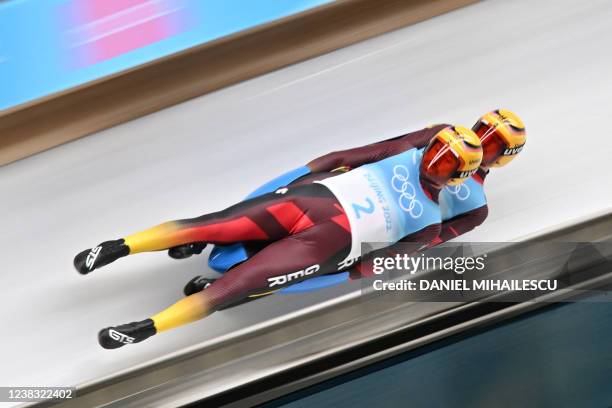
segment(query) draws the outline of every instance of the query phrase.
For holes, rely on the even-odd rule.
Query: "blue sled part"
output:
[[[244,261],[248,258],[245,248],[241,243],[236,243],[236,244],[220,246],[215,246],[211,252],[208,261],[209,266],[216,271],[223,273],[225,272],[235,265]]]
[[[218,272],[224,273],[232,267],[239,263],[246,261],[248,256],[243,245],[239,243],[230,245],[216,246],[212,250],[208,261],[209,267]],[[248,195],[245,199],[251,199],[276,190],[289,184],[299,178],[310,173],[310,169],[306,166],[302,166],[286,173],[266,183]]]
[[[276,292],[278,294],[292,294],[309,292],[337,285],[345,282],[349,280],[349,272],[341,272],[333,274],[317,276],[282,289]]]
[[[266,183],[258,188],[247,196],[246,199],[251,199],[262,195],[268,193],[272,192],[280,188],[288,185],[299,178],[310,173],[310,169],[306,166],[302,166],[286,173]]]

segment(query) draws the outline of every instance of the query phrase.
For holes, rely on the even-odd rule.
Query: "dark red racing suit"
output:
[[[290,192],[294,187],[311,185],[312,181],[335,175],[342,171],[347,171],[365,164],[375,162],[400,153],[413,148],[421,148],[427,146],[432,137],[443,128],[450,125],[443,124],[430,127],[387,140],[348,150],[333,152],[320,157],[308,163],[307,166],[312,172],[290,183],[287,187]],[[485,205],[478,208],[445,221],[438,227],[430,227],[404,238],[399,242],[413,242],[428,243],[432,246],[445,242],[469,231],[481,224],[486,219],[489,208]],[[333,266],[345,257],[350,245],[350,229],[341,208],[330,192],[330,198],[333,208],[341,211],[343,215],[337,214],[335,219],[336,227],[332,228],[328,227],[327,236],[314,239],[330,239],[335,244],[343,242],[342,249],[334,253],[319,253],[315,256],[308,258],[308,264],[326,265],[316,273],[334,273],[343,270]],[[268,243],[245,242],[245,246],[249,259],[245,264],[249,264]],[[357,263],[350,272],[351,279],[357,279],[363,276],[371,276],[371,269]],[[483,182],[487,172],[480,170],[474,177]],[[265,259],[276,262],[280,269],[286,270],[283,260]],[[337,225],[344,225],[344,232],[337,231]],[[387,248],[386,253],[392,253],[393,249]],[[218,286],[219,279],[213,285]],[[230,269],[226,274],[234,270]],[[292,198],[286,197],[294,202]],[[330,248],[335,247],[330,244]],[[207,290],[213,287],[209,286]]]
[[[349,223],[343,209],[327,187],[312,182],[341,174],[337,172],[320,172],[304,176],[289,186],[238,204],[223,211],[194,219],[177,221],[184,228],[201,231],[192,238],[210,243],[220,244],[242,241],[246,243],[252,255],[249,259],[231,269],[204,289],[209,302],[218,310],[239,302],[251,295],[260,295],[316,276],[345,270],[352,265],[340,266],[350,251],[351,235]],[[440,224],[435,224],[404,237],[401,241],[427,244],[433,242],[440,233]],[[223,237],[218,232],[232,230],[231,236]],[[432,199],[438,200],[435,190]]]
[[[328,188],[312,181],[343,174],[339,169],[350,170],[365,164],[376,162],[412,149],[425,147],[436,133],[448,125],[438,125],[391,139],[361,147],[327,154],[308,163],[311,173],[297,180],[286,187],[234,205],[224,210],[199,217],[168,222],[115,241],[107,241],[92,249],[81,252],[75,258],[75,267],[82,273],[88,273],[123,256],[139,252],[156,251],[198,243],[227,244],[241,242],[248,244],[253,253],[250,258],[234,267],[197,294],[210,312],[240,301],[252,295],[264,294],[321,274],[335,273],[342,269],[341,262],[350,254],[351,234],[348,219],[338,201]],[[415,242],[425,245],[433,245],[439,236],[444,240],[466,232],[481,223],[487,208],[448,221],[441,229],[440,224],[430,225],[403,238],[402,242]],[[432,201],[437,202],[439,191],[430,187],[426,189]]]
[[[283,188],[240,203],[220,212],[193,219],[177,221],[182,231],[194,231],[182,243],[201,241],[216,244],[225,244],[239,241],[245,243],[251,255],[248,260],[232,268],[202,291],[211,307],[217,310],[242,301],[247,296],[264,294],[321,274],[335,273],[348,268],[340,266],[350,251],[351,236],[349,223],[342,207],[327,187],[312,182],[341,174],[345,171],[417,148],[426,146],[431,138],[446,125],[440,125],[389,140],[349,150],[330,153],[307,163],[311,173],[302,177]],[[416,242],[425,245],[432,243],[440,233],[440,224],[426,227],[403,238],[402,242]],[[437,202],[438,190],[430,189],[431,199]]]

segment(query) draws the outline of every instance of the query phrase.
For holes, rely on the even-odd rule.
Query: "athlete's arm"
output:
[[[266,193],[272,192],[279,188],[292,184],[310,173],[328,172],[343,167],[354,168],[364,164],[374,162],[402,152],[411,148],[420,148],[425,147],[436,133],[447,125],[442,124],[434,126],[378,142],[356,148],[333,152],[320,157],[313,160],[306,165],[292,170],[264,184],[248,195],[247,199],[259,196]]]
[[[438,238],[434,241],[432,246],[440,244],[472,230],[483,223],[488,215],[488,205],[483,206],[475,209],[455,217],[442,223],[441,230]]]
[[[328,172],[338,168],[345,167],[352,169],[368,163],[375,162],[400,153],[413,148],[420,148],[425,147],[436,133],[448,125],[443,124],[430,127],[386,140],[355,148],[330,153],[315,159],[308,163],[307,166],[312,172]]]

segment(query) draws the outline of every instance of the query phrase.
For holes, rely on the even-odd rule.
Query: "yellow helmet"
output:
[[[486,113],[478,120],[472,129],[480,138],[483,150],[483,154],[482,167],[502,167],[508,163],[521,152],[526,141],[526,136],[525,127],[521,119],[514,113],[505,109],[500,109]]]
[[[452,185],[461,183],[477,171],[481,163],[483,153],[480,140],[474,132],[467,128],[460,126],[448,126],[437,133],[431,140],[424,152],[421,164],[421,175],[432,184],[439,188],[445,185]]]

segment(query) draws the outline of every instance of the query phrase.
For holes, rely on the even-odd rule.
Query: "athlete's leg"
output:
[[[210,254],[208,263],[211,268],[219,272],[224,273],[238,264],[244,262],[262,249],[269,243],[253,242],[240,242],[227,246],[219,245],[214,247]],[[282,188],[294,188],[298,186],[311,184],[316,181],[318,181],[341,174],[344,171],[336,170],[331,172],[310,173],[302,176],[292,181],[288,184],[279,186],[276,182],[276,191],[283,191]],[[175,259],[181,259],[190,256],[194,252],[190,246],[173,247],[168,254]]]
[[[368,260],[360,262],[350,269],[350,279],[355,280],[364,277],[369,277],[373,276],[373,268],[372,261],[379,253],[379,256],[393,257],[398,254],[398,247],[401,247],[401,254],[407,254],[412,255],[428,245],[432,246],[439,243],[439,236],[441,228],[440,224],[434,224],[401,239],[399,244],[382,249],[370,255]],[[202,276],[196,276],[186,284],[183,291],[186,296],[199,292],[214,282],[217,279],[206,278]],[[253,254],[257,253],[260,249],[249,252]]]
[[[338,219],[331,219],[269,245],[252,258],[229,271],[202,291],[185,298],[149,319],[142,321],[105,329],[100,332],[99,339],[101,345],[106,348],[116,348],[128,343],[139,342],[156,333],[174,328],[200,319],[221,308],[240,302],[251,295],[266,293],[323,273],[333,272],[338,268],[338,264],[346,257],[350,249],[350,234],[345,227],[345,218],[342,212]]]
[[[224,244],[242,241],[274,241],[284,237],[307,225],[320,219],[319,214],[330,209],[317,209],[319,198],[329,201],[332,195],[325,187],[316,184],[297,187],[289,192],[285,191],[281,194],[272,193],[239,203],[220,212],[204,215],[197,218],[171,221],[115,241],[107,241],[94,248],[83,251],[75,257],[74,264],[80,273],[85,274],[127,255],[142,252],[163,250],[181,245],[195,243],[207,243]],[[306,211],[315,218],[302,217]]]

